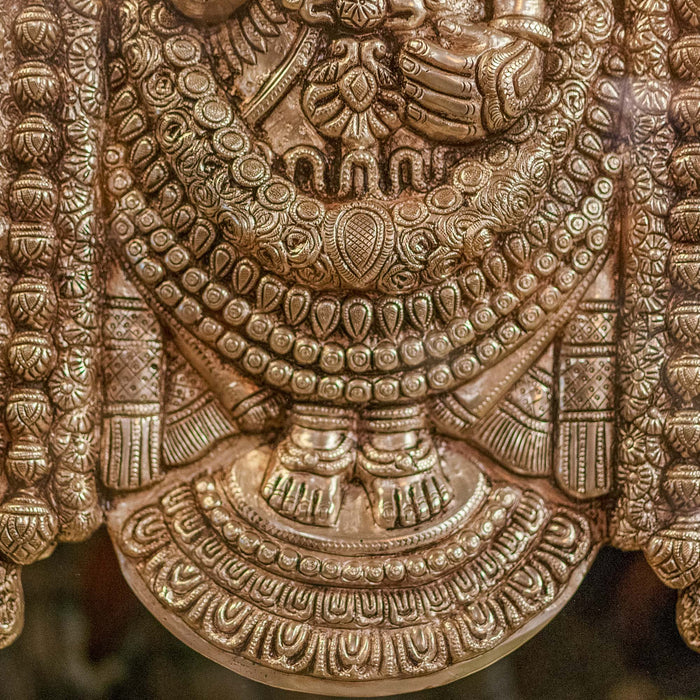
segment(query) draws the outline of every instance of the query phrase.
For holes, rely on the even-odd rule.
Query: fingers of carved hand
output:
[[[425,109],[438,115],[458,121],[470,123],[477,121],[481,99],[475,89],[473,95],[465,99],[451,96],[446,93],[420,85],[411,81],[407,81],[404,90],[407,97]]]
[[[399,64],[405,79],[405,93],[408,100],[406,115],[409,125],[418,132],[438,140],[468,142],[479,138],[488,132],[493,133],[503,131],[528,109],[539,89],[543,68],[543,51],[528,40],[507,35],[497,30],[465,28],[458,24],[445,21],[446,27],[455,35],[462,33],[464,42],[457,48],[447,49],[422,39],[413,39],[405,43],[400,56]]]
[[[474,118],[469,121],[456,121],[442,116],[424,108],[415,102],[408,102],[406,110],[406,118],[409,125],[417,131],[424,134],[428,137],[444,141],[463,142],[470,142],[482,136],[484,132],[479,115],[475,112]]]
[[[408,56],[403,56],[400,61],[400,66],[405,78],[408,83],[420,85],[433,90],[438,93],[459,98],[470,99],[477,95],[476,85],[474,77],[468,77],[449,73],[439,69],[427,66]]]
[[[453,51],[459,45],[462,54],[465,50],[472,55],[478,55],[487,49],[502,45],[512,40],[510,36],[483,23],[473,23],[463,16],[457,15],[453,17],[445,17],[438,19],[436,26],[439,36],[448,42]]]
[[[416,76],[431,75],[437,69],[447,75],[466,78],[474,80],[475,68],[479,52],[462,51],[454,52],[432,43],[419,39],[412,39],[405,43],[402,52],[402,62],[413,66],[409,68],[402,66],[404,72],[414,70]]]
[[[476,57],[457,54],[422,40],[410,40],[405,46],[399,62],[405,78],[405,94],[408,99],[406,117],[409,125],[417,131],[431,138],[452,141],[471,141],[483,134],[480,116],[482,97],[477,89],[474,69]]]

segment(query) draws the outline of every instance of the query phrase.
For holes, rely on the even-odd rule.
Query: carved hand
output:
[[[410,39],[402,48],[399,64],[405,80],[404,90],[407,98],[406,121],[416,131],[432,139],[453,142],[471,142],[506,129],[527,111],[538,91],[542,80],[544,52],[541,46],[547,43],[546,27],[535,20],[515,18],[511,20],[496,20],[489,25],[463,23],[451,18],[438,21],[438,32],[449,49],[423,39]]]

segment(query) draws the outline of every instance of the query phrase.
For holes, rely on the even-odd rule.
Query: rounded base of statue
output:
[[[530,638],[562,608],[582,580],[601,541],[600,525],[594,515],[570,508],[544,479],[525,489],[514,484],[511,477],[474,448],[450,440],[438,444],[444,471],[454,495],[445,510],[427,523],[387,530],[375,524],[366,488],[360,483],[347,484],[342,510],[334,527],[303,524],[282,515],[261,495],[272,448],[248,437],[226,442],[192,466],[169,473],[156,487],[114,500],[107,521],[125,577],[139,598],[170,631],[202,654],[246,677],[285,689],[348,696],[377,696],[418,690],[449,682],[489,665]]]

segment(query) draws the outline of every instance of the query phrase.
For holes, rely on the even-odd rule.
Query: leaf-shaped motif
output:
[[[257,65],[258,56],[263,54],[269,49],[266,39],[280,36],[282,29],[280,28],[288,22],[285,16],[270,0],[251,0],[223,25],[213,38],[217,53],[223,57],[231,72],[239,75],[243,69],[243,64],[250,65]]]
[[[345,329],[355,342],[361,342],[368,333],[372,323],[373,317],[373,311],[371,302],[363,297],[354,297],[344,302],[342,311],[343,317],[343,322]]]
[[[300,287],[293,287],[288,292],[286,296],[284,306],[285,316],[288,322],[292,325],[298,325],[305,319],[309,312],[311,303],[311,295],[307,289]]]

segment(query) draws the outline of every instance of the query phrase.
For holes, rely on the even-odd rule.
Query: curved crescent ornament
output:
[[[49,554],[56,542],[84,540],[105,519],[126,578],[145,605],[190,646],[241,674],[286,688],[351,696],[380,695],[433,686],[476,671],[530,638],[568,601],[602,544],[642,550],[663,581],[679,590],[678,623],[686,642],[699,649],[700,469],[698,253],[697,6],[682,0],[616,13],[610,0],[498,1],[487,18],[486,7],[383,0],[200,2],[162,0],[6,2],[0,20],[14,36],[14,48],[0,55],[2,104],[0,137],[14,157],[0,163],[0,229],[8,233],[0,254],[0,393],[3,450],[0,477],[0,643],[9,644],[22,628],[21,567]]]

